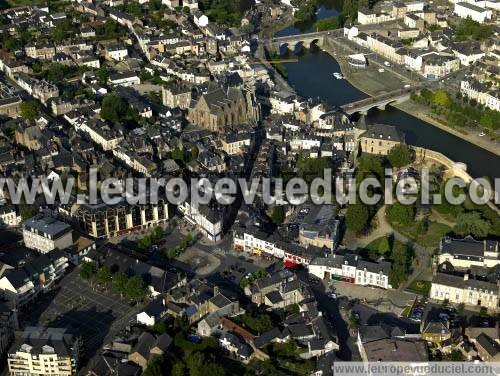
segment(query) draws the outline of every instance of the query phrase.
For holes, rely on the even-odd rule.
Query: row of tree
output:
[[[142,301],[147,295],[147,289],[141,276],[129,276],[122,272],[118,272],[112,273],[108,267],[104,266],[98,269],[94,263],[90,262],[85,262],[81,264],[79,274],[82,279],[89,281],[92,285],[95,283],[106,288],[111,287],[112,290],[120,294],[121,297],[126,296],[135,301]]]
[[[485,128],[493,130],[500,128],[500,112],[485,108],[477,103],[474,99],[469,100],[461,96],[461,94],[457,94],[457,100],[454,100],[448,92],[442,89],[434,91],[426,89],[422,89],[420,94],[413,93],[410,98],[416,102],[431,107],[434,113],[438,115],[444,116],[451,125],[460,127],[469,126],[474,126],[478,123]]]
[[[194,238],[190,232],[177,247],[168,249],[167,248],[166,255],[168,259],[172,259],[179,255],[180,254],[192,244],[194,240]]]

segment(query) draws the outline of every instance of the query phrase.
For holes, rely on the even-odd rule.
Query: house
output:
[[[500,344],[484,333],[482,333],[476,338],[475,345],[477,349],[478,354],[482,361],[487,362],[496,362],[500,361]]]
[[[173,341],[171,337],[166,333],[156,336],[147,332],[143,332],[139,337],[135,345],[128,356],[128,360],[140,366],[144,370],[146,369],[150,359],[155,356],[162,356],[170,347]]]
[[[219,341],[219,346],[221,347],[231,354],[233,354],[241,360],[245,362],[249,361],[254,351],[250,345],[237,335],[233,333],[229,332],[225,332],[220,335]]]
[[[127,71],[129,72],[114,73],[110,74],[108,79],[108,83],[113,86],[123,86],[128,87],[138,85],[142,82],[136,73],[132,71]]]
[[[164,315],[166,313],[166,309],[164,305],[163,296],[158,296],[146,306],[143,311],[137,313],[136,317],[136,321],[141,324],[148,326],[154,326]]]
[[[270,276],[258,279],[249,286],[245,288],[245,294],[251,298],[252,302],[258,305],[264,305],[272,309],[282,309],[294,304],[298,304],[311,295],[306,284],[299,280],[295,274],[285,269],[275,273]]]
[[[206,27],[209,23],[209,20],[207,16],[203,14],[200,10],[197,9],[192,12],[192,14],[195,25],[201,28],[202,28]]]
[[[335,219],[336,211],[334,205],[309,205],[300,209],[302,211],[307,211],[307,212],[300,224],[299,231],[299,243],[304,246],[313,246],[321,248],[325,247],[330,250],[334,250],[338,246],[338,242],[340,237],[340,221]]]
[[[27,220],[23,224],[23,240],[26,247],[37,251],[43,254],[47,253],[55,249],[64,249],[73,245],[72,231],[71,226],[66,223],[62,222],[50,217],[45,217],[41,214]]]
[[[112,44],[106,46],[104,51],[106,59],[111,60],[117,61],[121,61],[125,60],[128,56],[128,49],[122,45],[118,44]]]
[[[239,301],[225,293],[221,292],[219,288],[199,279],[193,279],[186,284],[170,289],[165,296],[165,300],[168,313],[176,317],[186,317],[190,323],[194,323],[206,317],[211,314],[217,313],[218,317],[229,316],[234,316],[240,313]],[[212,331],[216,327],[216,316],[211,316],[206,324],[201,324],[200,330],[206,329],[207,334],[209,327]]]
[[[362,152],[381,155],[387,155],[392,148],[405,142],[404,134],[396,127],[383,124],[376,124],[368,127],[368,128],[365,132],[361,134],[359,138]]]

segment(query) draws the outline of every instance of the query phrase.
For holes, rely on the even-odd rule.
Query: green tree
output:
[[[403,244],[399,243],[395,243],[393,249],[391,256],[392,261],[392,265],[391,270],[389,274],[389,282],[393,288],[397,288],[402,283],[407,280],[409,268],[411,264],[412,255],[413,253],[409,247]]]
[[[369,211],[366,205],[360,201],[359,196],[355,204],[351,204],[348,206],[346,218],[346,225],[348,230],[354,233],[360,233],[368,228],[369,220]]]
[[[101,106],[101,110],[100,115],[102,119],[115,123],[121,121],[128,111],[128,105],[126,101],[122,98],[116,95],[112,94],[108,94],[103,98]]]
[[[162,372],[162,367],[163,359],[161,356],[157,355],[153,355],[149,361],[147,365],[147,367],[143,373],[143,376],[161,376],[165,373]]]
[[[183,362],[179,361],[173,365],[170,376],[184,376],[186,372],[186,367]]]
[[[447,91],[441,89],[436,91],[435,91],[432,98],[432,104],[446,108],[450,108],[452,103],[451,97]]]
[[[411,155],[409,147],[405,144],[400,144],[393,147],[389,152],[387,157],[392,167],[400,167],[407,166],[411,161]]]
[[[113,274],[112,279],[112,287],[114,291],[120,293],[121,297],[126,291],[126,286],[128,281],[128,277],[125,273],[121,272],[117,272]]]
[[[134,276],[130,278],[129,278],[125,286],[125,292],[129,298],[130,298],[136,301],[142,300],[147,294],[143,278],[139,276]]]
[[[205,360],[205,356],[200,352],[195,352],[193,353],[189,353],[184,357],[185,363],[189,371],[189,375],[192,376],[202,376],[204,373],[203,367]]]
[[[37,103],[33,101],[23,101],[20,106],[20,113],[21,117],[27,120],[34,120],[39,114],[39,107]]]
[[[321,20],[318,20],[315,24],[315,28],[318,32],[323,31],[332,30],[340,28],[342,25],[342,20],[341,16],[335,16]]]
[[[280,224],[284,223],[286,217],[285,214],[283,207],[280,205],[275,205],[272,211],[271,218],[272,222],[279,225]]]
[[[471,235],[475,237],[485,237],[489,234],[490,230],[490,223],[482,218],[480,212],[471,212],[467,213],[462,213],[457,216],[456,220],[456,224],[454,228],[454,232],[462,236]]]
[[[177,161],[183,161],[184,159],[184,153],[180,148],[176,147],[171,153],[172,159],[176,160]]]
[[[96,279],[99,284],[106,285],[110,283],[112,279],[112,275],[108,267],[106,266],[104,266],[98,270],[96,277]]]
[[[99,84],[104,85],[107,83],[109,77],[109,73],[106,67],[101,67],[97,72],[97,77]]]
[[[389,222],[394,223],[398,223],[403,225],[407,225],[413,222],[415,214],[415,207],[412,205],[404,205],[400,202],[396,202],[391,205],[387,206],[386,211],[386,215]]]
[[[80,269],[79,274],[82,279],[87,280],[91,280],[96,274],[97,270],[95,264],[91,262],[83,262],[80,267]]]

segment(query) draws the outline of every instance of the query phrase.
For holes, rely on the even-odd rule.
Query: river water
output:
[[[371,110],[367,118],[367,123],[383,123],[396,126],[405,133],[407,143],[412,145],[419,146],[438,151],[455,161],[467,163],[468,171],[473,177],[488,176],[492,179],[500,177],[500,158],[494,154],[425,122],[392,107],[388,106],[385,111]],[[335,59],[321,50],[306,50],[299,54],[297,63],[286,63],[289,83],[301,97],[319,98],[326,101],[328,105],[342,105],[368,96],[354,87],[346,80],[338,80],[333,77],[332,72],[340,72],[339,66]],[[277,36],[282,36],[314,31],[313,22],[303,24],[298,24],[286,28],[277,33]],[[316,18],[321,19],[340,14],[333,8],[320,7]]]

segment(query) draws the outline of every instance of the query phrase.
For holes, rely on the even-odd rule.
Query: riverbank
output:
[[[379,73],[377,68],[369,67],[352,69],[347,60],[336,48],[324,48],[324,51],[337,61],[344,77],[351,85],[360,91],[368,95],[373,96],[389,91],[400,89],[405,85],[415,83],[383,66],[379,65],[385,72]],[[418,119],[423,121],[479,147],[480,147],[500,157],[500,144],[487,138],[486,136],[481,137],[476,133],[465,130],[459,130],[455,129],[433,117],[430,109],[411,101],[393,105],[392,106]]]

